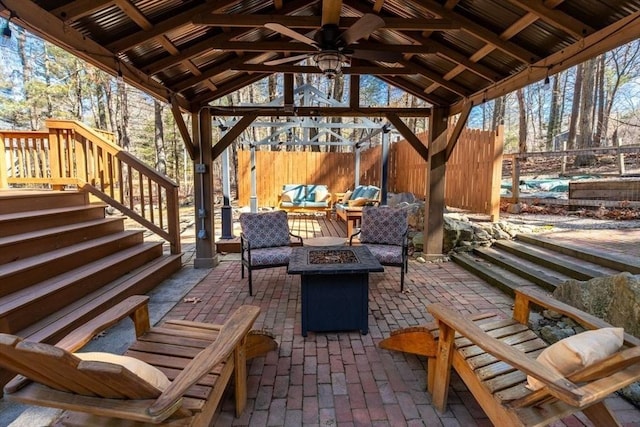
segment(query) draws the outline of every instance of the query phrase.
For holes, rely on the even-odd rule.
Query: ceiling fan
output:
[[[341,34],[339,27],[341,1],[325,1],[323,5],[322,23],[320,28],[316,31],[313,39],[278,23],[267,23],[263,25],[268,29],[280,33],[291,38],[315,47],[318,51],[317,53],[308,53],[265,62],[265,65],[272,66],[298,61],[311,57],[326,77],[333,78],[340,73],[342,64],[347,61],[350,57],[362,59],[395,62],[402,56],[396,52],[384,52],[371,49],[360,49],[355,42],[368,36],[386,24],[380,16],[372,14],[365,14]]]

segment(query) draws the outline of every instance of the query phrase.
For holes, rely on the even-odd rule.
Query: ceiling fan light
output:
[[[319,68],[327,78],[333,78],[340,73],[342,64],[346,59],[344,56],[337,51],[327,51],[316,54],[313,58]]]

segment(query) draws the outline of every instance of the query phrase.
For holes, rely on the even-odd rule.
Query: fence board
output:
[[[498,216],[502,153],[502,131],[495,132],[465,129],[462,133],[447,164],[445,199],[446,205],[488,214]],[[257,194],[259,206],[276,206],[284,184],[325,184],[331,193],[342,192],[354,188],[354,179],[355,153],[312,152],[306,151],[266,151],[258,150],[256,154]],[[408,142],[402,141],[391,145],[389,160],[388,191],[393,192],[411,192],[421,199],[426,198],[428,181],[427,162],[420,157]],[[381,145],[361,152],[360,173],[360,184],[381,186]],[[240,205],[248,205],[251,192],[250,177],[250,151],[238,149],[238,201]],[[417,135],[424,144],[428,139],[428,135],[424,133]]]

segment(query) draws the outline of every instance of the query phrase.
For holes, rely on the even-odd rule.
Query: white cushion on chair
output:
[[[76,357],[84,361],[93,361],[104,362],[122,366],[140,378],[144,380],[162,392],[168,387],[171,382],[164,373],[155,367],[135,358],[127,356],[101,352],[84,352],[82,353],[73,353]]]
[[[566,376],[582,368],[604,359],[618,351],[623,344],[624,328],[602,328],[596,330],[588,331],[560,340],[547,348],[537,357],[538,361]],[[528,375],[528,389],[535,390],[542,388],[544,383]]]

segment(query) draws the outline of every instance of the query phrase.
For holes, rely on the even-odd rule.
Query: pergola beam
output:
[[[193,17],[192,23],[198,25],[223,27],[235,28],[233,27],[248,28],[263,26],[268,23],[276,23],[291,28],[315,30],[321,26],[321,16],[315,16],[265,15],[239,15],[230,20],[228,14],[201,14]],[[460,24],[455,21],[444,19],[414,19],[388,17],[384,17],[385,24],[383,28],[388,29],[404,31],[437,31],[454,30],[460,28]],[[340,29],[347,29],[356,22],[359,18],[349,17],[341,17],[338,25]]]
[[[253,114],[246,114],[230,129],[226,132],[224,136],[212,147],[212,159],[215,160],[248,126],[256,119],[257,115]]]
[[[558,10],[552,8],[546,7],[542,0],[507,0],[511,3],[535,15],[541,20],[553,26],[561,29],[576,38],[580,38],[590,34],[595,31],[592,27]]]
[[[243,116],[249,114],[253,114],[264,117],[290,117],[294,116],[303,117],[383,117],[392,114],[399,117],[428,117],[430,114],[430,108],[405,108],[383,107],[362,107],[355,109],[348,107],[296,107],[292,110],[287,111],[285,107],[227,107],[211,106],[207,109],[215,116]]]
[[[400,118],[399,116],[393,113],[387,113],[386,117],[393,125],[396,129],[410,144],[426,162],[429,160],[429,150],[411,130]]]
[[[324,73],[316,66],[280,65],[270,66],[259,64],[241,64],[230,67],[233,71],[238,71],[266,73],[293,73],[316,74]],[[416,70],[400,67],[366,66],[360,66],[342,67],[341,73],[347,75],[407,75],[420,74]]]

